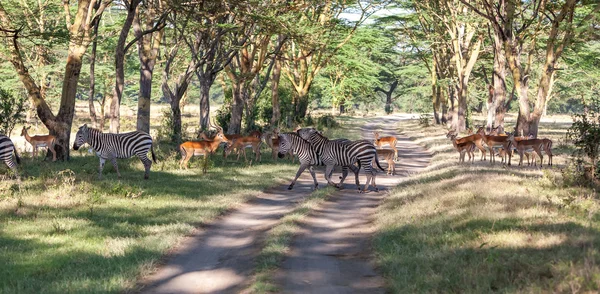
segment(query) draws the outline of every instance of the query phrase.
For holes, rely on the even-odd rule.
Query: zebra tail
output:
[[[381,171],[386,171],[386,170],[382,168],[379,162],[378,156],[376,152],[375,153],[375,161],[379,169],[383,170]]]
[[[151,145],[151,151],[152,159],[154,163],[157,163],[156,158],[153,147],[153,145]]]
[[[17,164],[21,164],[21,160],[17,152],[17,151],[15,147],[14,152]]]

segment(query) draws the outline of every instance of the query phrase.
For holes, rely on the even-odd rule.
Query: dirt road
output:
[[[353,185],[346,184],[345,189],[339,191],[328,201],[303,221],[302,231],[294,240],[291,250],[274,278],[283,293],[375,293],[384,291],[383,279],[376,273],[371,263],[370,239],[374,231],[372,216],[380,202],[387,194],[387,190],[404,180],[408,174],[416,172],[428,165],[431,156],[422,148],[397,134],[384,131],[381,135],[397,135],[400,161],[396,166],[397,176],[387,176],[383,173],[378,173],[377,184],[381,191],[362,194],[357,193]],[[189,237],[166,264],[143,282],[143,293],[237,293],[246,288],[251,281],[255,257],[260,250],[261,240],[267,230],[277,223],[282,216],[294,209],[296,203],[311,193],[312,181],[309,175],[305,172],[292,191],[287,191],[287,183],[258,195],[256,200],[219,219],[193,236]],[[397,115],[375,118],[364,126],[362,131],[365,138],[373,139],[372,131],[395,128],[396,122],[407,117]],[[322,171],[316,175],[321,185],[324,181]],[[360,179],[364,184],[364,175]]]

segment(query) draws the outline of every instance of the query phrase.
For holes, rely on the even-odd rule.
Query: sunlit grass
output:
[[[554,161],[557,166],[543,169],[508,167],[498,164],[491,166],[489,162],[480,162],[478,153],[474,164],[458,164],[458,154],[445,137],[445,129],[435,127],[421,128],[416,121],[400,124],[400,130],[434,151],[434,157],[429,168],[423,173],[412,177],[396,188],[384,202],[377,215],[378,233],[374,242],[378,262],[387,278],[392,292],[399,293],[433,292],[474,293],[505,292],[597,292],[600,288],[600,253],[596,245],[600,240],[600,205],[596,192],[587,189],[563,186],[560,170],[568,160],[568,155],[559,149]],[[543,123],[540,135],[550,137],[556,142],[564,134],[567,124],[560,128],[551,123],[552,132],[547,132]]]

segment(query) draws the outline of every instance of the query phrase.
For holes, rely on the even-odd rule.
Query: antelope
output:
[[[491,155],[491,163],[493,164],[495,161],[495,154],[493,148],[495,146],[502,146],[505,150],[509,150],[509,142],[507,136],[503,136],[485,135],[485,129],[486,128],[482,127],[477,131],[477,135],[480,135],[482,139],[488,146]],[[508,158],[508,165],[511,165],[511,161],[512,155],[510,152],[507,152]]]
[[[263,135],[263,138],[265,142],[272,150],[272,158],[277,161],[278,155],[277,157],[279,150],[279,134],[280,134],[278,129],[275,129],[272,134],[267,133]],[[286,156],[292,159],[292,163],[296,162],[295,161],[295,157],[293,153],[293,149],[290,148]]]
[[[476,147],[475,143],[471,141],[469,141],[462,143],[457,143],[456,134],[448,134],[447,137],[451,140],[454,147],[459,153],[459,163],[464,162],[465,152],[469,157],[469,161],[474,164],[474,151]]]
[[[397,143],[397,138],[393,136],[380,137],[380,133],[378,132],[374,132],[374,137],[375,137],[374,141],[374,145],[379,149],[383,146],[385,145],[389,145],[394,151],[396,155],[394,155],[394,159],[397,159],[397,151],[396,147]]]
[[[255,154],[255,160],[260,162],[261,156],[260,149],[261,139],[257,137],[253,136],[244,136],[233,140],[233,142],[229,145],[225,151],[225,157],[229,156],[233,150],[237,150],[236,151],[238,155],[237,160],[239,161],[240,156],[243,152],[244,158],[246,161],[246,154],[245,149],[249,147],[251,148]]]
[[[29,142],[33,147],[32,155],[35,157],[37,156],[38,148],[41,147],[47,147],[50,152],[52,153],[53,157],[52,162],[56,161],[56,152],[54,147],[58,144],[55,136],[51,135],[41,135],[30,137],[27,131],[30,127],[26,128],[25,125],[22,130],[21,136],[24,136],[27,142]]]
[[[223,134],[223,130],[221,127],[214,125],[218,132],[212,140],[194,141],[189,141],[182,143],[179,147],[182,158],[179,164],[180,168],[188,169],[187,165],[189,160],[195,155],[201,155],[206,156],[216,151],[219,146],[221,142],[230,143],[229,139]]]
[[[487,160],[486,157],[486,151],[482,144],[483,139],[481,135],[476,133],[477,134],[468,135],[464,137],[456,139],[457,144],[460,144],[468,142],[473,142],[476,146],[481,152],[482,153],[481,160]],[[452,135],[454,134],[454,130],[450,130],[447,135],[448,138]]]
[[[260,131],[256,130],[255,130],[251,132],[250,132],[249,136],[253,136],[259,138],[259,139],[262,138],[262,133]]]
[[[507,138],[512,143],[519,154],[520,158],[519,166],[521,166],[523,161],[523,155],[526,149],[532,148],[537,154],[540,158],[540,166],[543,162],[543,156],[541,152],[542,147],[544,143],[541,139],[529,139],[517,141],[514,136],[514,134],[510,134]]]
[[[378,157],[386,161],[388,166],[387,170],[387,174],[390,175],[395,175],[395,165],[394,158],[398,156],[397,155],[394,151],[386,149],[379,149],[375,152],[377,152]],[[373,164],[374,165],[376,165],[376,162],[373,162]],[[373,158],[373,161],[377,160]]]
[[[548,165],[551,166],[553,165],[552,157],[553,159],[552,147],[553,143],[552,140],[551,140],[547,138],[542,138],[544,139],[541,139],[543,143],[542,144],[542,148],[545,152],[548,155],[549,159]]]

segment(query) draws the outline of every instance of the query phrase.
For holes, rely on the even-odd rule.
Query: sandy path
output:
[[[357,193],[353,185],[346,184],[345,189],[337,192],[331,199],[303,222],[302,231],[293,242],[291,252],[274,278],[284,293],[352,293],[361,292],[370,293],[383,292],[383,280],[374,271],[369,261],[370,253],[370,237],[374,230],[371,217],[379,203],[387,195],[386,189],[395,186],[403,180],[408,172],[415,172],[427,165],[430,157],[423,149],[405,138],[399,137],[398,147],[400,158],[396,171],[401,176],[386,176],[381,172],[376,180],[382,192],[362,194]],[[295,204],[311,193],[312,180],[306,171],[291,192],[287,190],[287,183],[258,195],[256,199],[233,212],[215,221],[184,241],[163,267],[142,282],[145,286],[141,293],[238,293],[248,286],[251,281],[255,258],[260,249],[264,233],[278,222],[281,217],[294,209]],[[372,138],[372,130],[395,127],[401,115],[374,119],[362,129],[365,138]],[[322,172],[317,172],[317,178],[322,186],[324,180]]]
[[[302,232],[295,238],[291,250],[276,277],[282,293],[381,293],[385,291],[383,278],[376,274],[371,263],[371,237],[375,229],[372,223],[372,217],[381,201],[387,194],[387,189],[395,186],[406,178],[407,173],[417,172],[428,165],[431,156],[425,150],[404,137],[388,132],[381,135],[397,135],[400,161],[395,171],[402,176],[388,176],[380,173],[377,178],[378,186],[385,190],[378,193],[372,192],[365,194],[356,193],[352,185],[346,185],[345,189],[340,191],[320,208],[303,221]],[[363,127],[363,137],[371,139],[373,131],[396,125],[401,116],[377,118]]]

